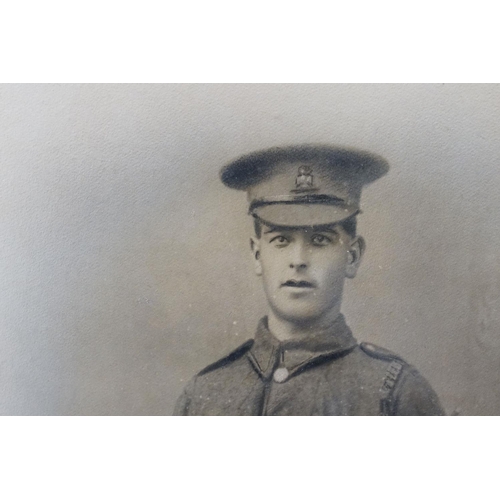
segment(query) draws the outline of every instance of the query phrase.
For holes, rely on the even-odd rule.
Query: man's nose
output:
[[[289,266],[290,268],[298,270],[307,268],[308,264],[308,250],[306,245],[302,242],[299,241],[294,243],[293,248],[291,248],[290,261]]]

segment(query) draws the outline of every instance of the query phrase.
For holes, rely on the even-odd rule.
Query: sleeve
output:
[[[193,378],[187,385],[177,400],[174,410],[173,416],[187,416],[191,415],[190,410],[193,397],[195,378]]]
[[[408,367],[400,386],[396,392],[394,400],[394,415],[403,416],[441,416],[445,414],[437,395],[425,378],[413,367]]]

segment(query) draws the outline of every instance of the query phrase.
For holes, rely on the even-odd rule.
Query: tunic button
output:
[[[280,367],[274,372],[273,377],[274,381],[278,383],[282,383],[282,382],[286,381],[289,376],[289,373],[286,367]]]

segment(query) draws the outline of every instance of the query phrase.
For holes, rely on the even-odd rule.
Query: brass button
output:
[[[278,383],[282,383],[282,382],[286,381],[289,376],[289,371],[284,367],[280,367],[274,372],[273,377],[274,381]]]

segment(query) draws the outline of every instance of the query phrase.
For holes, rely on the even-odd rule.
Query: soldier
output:
[[[442,415],[443,411],[435,392],[416,369],[391,352],[367,343],[357,343],[340,312],[345,278],[354,278],[363,256],[365,245],[363,238],[356,234],[356,221],[362,188],[388,172],[388,164],[384,159],[371,153],[352,149],[318,145],[305,145],[269,149],[241,157],[220,170],[222,182],[228,187],[248,191],[249,212],[254,218],[255,233],[250,239],[256,274],[261,276],[268,303],[268,315],[260,320],[255,336],[227,356],[202,370],[188,384],[176,405],[175,415]]]

